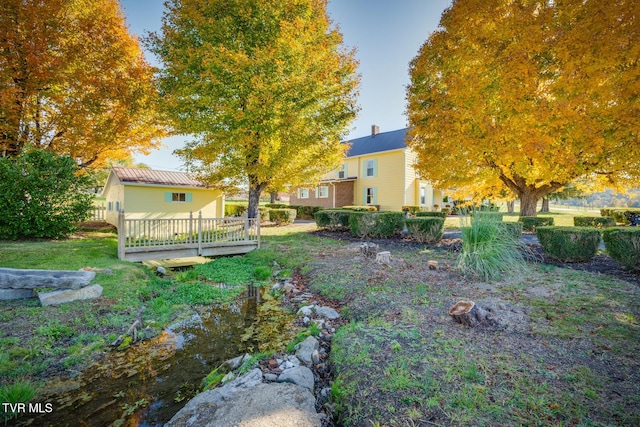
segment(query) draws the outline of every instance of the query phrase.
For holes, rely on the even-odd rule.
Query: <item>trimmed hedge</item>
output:
[[[421,211],[416,213],[416,217],[431,217],[446,218],[448,213],[444,211],[436,212]]]
[[[438,242],[442,239],[445,219],[437,217],[420,217],[418,218],[410,218],[406,219],[406,223],[409,235],[421,243],[434,243]]]
[[[243,215],[247,211],[248,207],[247,203],[237,203],[225,202],[224,213],[225,217],[239,217]]]
[[[514,238],[520,240],[523,230],[523,224],[518,222],[501,222],[497,224],[500,226],[504,233],[511,235]]]
[[[554,226],[554,219],[549,217],[520,217],[517,221],[523,224],[523,230],[530,232],[535,232],[538,227],[549,226]]]
[[[634,271],[640,271],[640,228],[625,228],[617,227],[615,228],[607,228],[602,231],[602,236],[607,253],[610,257],[627,268]]]
[[[344,206],[339,209],[344,209],[354,211],[365,212],[370,211],[368,212],[378,211],[378,207],[373,205],[363,205],[359,206]]]
[[[614,227],[616,226],[616,222],[614,218],[608,216],[602,217],[582,216],[578,216],[573,218],[574,226],[583,227],[594,227],[599,228]]]
[[[537,237],[545,253],[550,257],[558,260],[562,262],[587,262],[595,256],[600,242],[600,230],[588,227],[563,227],[543,226],[537,228]]]
[[[296,209],[270,209],[268,212],[270,221],[276,223],[277,225],[286,224],[292,224],[296,217]]]
[[[402,231],[404,224],[404,214],[401,212],[351,212],[349,219],[349,224],[351,232],[354,236],[363,237],[390,237]]]
[[[319,206],[305,206],[293,205],[289,207],[292,209],[296,209],[297,213],[297,219],[314,219],[314,214],[324,209],[323,207]]]
[[[281,209],[294,208],[288,204],[282,203],[266,203],[264,206],[271,209]]]
[[[503,212],[491,211],[486,211],[480,210],[482,211],[475,211],[471,213],[471,215],[474,219],[483,220],[488,220],[503,221],[504,214]]]
[[[270,220],[270,210],[268,207],[260,206],[259,205],[258,210],[260,221],[262,223]]]
[[[346,210],[322,210],[314,214],[314,218],[318,227],[325,228],[329,230],[343,230],[345,231],[350,229],[349,222],[349,215],[354,211]]]
[[[408,206],[403,206],[401,207],[401,211],[406,212],[408,212],[413,215],[417,215],[415,214],[422,211],[426,211],[427,207],[425,206],[406,205]]]
[[[632,215],[636,214],[640,214],[640,208],[601,208],[600,211],[601,216],[606,217],[606,216],[613,217],[617,223],[620,223],[626,225],[630,224]]]

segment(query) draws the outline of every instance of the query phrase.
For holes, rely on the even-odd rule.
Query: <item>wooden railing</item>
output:
[[[100,204],[102,205],[94,205],[92,208],[90,217],[87,219],[90,221],[105,221],[106,217],[106,208],[104,204]]]
[[[260,241],[260,227],[259,220],[246,218],[203,218],[201,211],[196,218],[191,212],[189,218],[159,219],[126,219],[125,212],[121,211],[118,218],[118,255],[120,259],[131,259],[130,253],[140,254],[146,252],[166,255],[173,250],[190,255],[216,254],[215,247],[252,246],[259,247]],[[136,259],[152,259],[151,256],[137,255]],[[232,249],[225,249],[225,253],[234,253]]]

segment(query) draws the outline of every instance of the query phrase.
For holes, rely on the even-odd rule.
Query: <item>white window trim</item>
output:
[[[317,198],[328,198],[329,196],[329,187],[327,186],[320,186],[318,187],[317,188]],[[321,189],[325,189],[326,191],[326,192],[323,196]]]
[[[308,199],[309,197],[309,189],[305,188],[299,188],[298,191],[298,199]],[[306,192],[306,196],[305,194]]]
[[[370,160],[366,160],[366,167],[365,176],[368,177],[374,177],[375,175],[375,160],[373,159],[368,159]],[[371,163],[371,167],[369,167],[370,161]],[[369,172],[371,169],[371,174],[369,174]]]

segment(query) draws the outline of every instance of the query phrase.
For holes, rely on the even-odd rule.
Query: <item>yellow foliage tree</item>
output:
[[[440,188],[455,187],[481,188],[493,185],[498,180],[521,200],[521,216],[535,216],[537,200],[578,179],[599,180],[608,185],[635,185],[640,177],[640,144],[638,138],[640,127],[640,2],[632,0],[614,0],[607,2],[592,0],[457,0],[442,16],[440,29],[432,34],[410,66],[411,82],[407,89],[410,130],[408,144],[418,152],[418,170]]]
[[[236,183],[249,184],[249,217],[255,217],[261,191],[278,188],[284,184],[310,183],[338,165],[344,155],[344,147],[340,142],[357,111],[356,98],[359,80],[354,52],[342,48],[342,36],[326,16],[326,0],[168,0],[161,34],[151,36],[149,44],[165,65],[160,78],[168,115],[176,132],[194,136],[195,140],[177,152],[198,177],[214,186]]]
[[[116,0],[3,0],[0,6],[0,156],[11,156],[20,154],[26,146],[44,149],[73,157],[83,166],[100,167],[108,161],[126,158],[136,152],[147,153],[149,149],[157,147],[165,132],[158,120],[157,107],[157,92],[153,78],[153,70],[145,61],[137,39],[129,34],[119,4]]]

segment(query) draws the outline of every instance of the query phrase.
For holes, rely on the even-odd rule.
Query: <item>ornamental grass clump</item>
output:
[[[624,266],[624,267],[633,271],[640,271],[640,228],[636,227],[625,228],[617,227],[615,228],[607,228],[602,231],[602,237],[608,255],[613,259]]]
[[[436,217],[419,217],[417,218],[410,218],[406,219],[406,223],[409,234],[411,236],[420,243],[437,243],[442,239],[445,219]]]
[[[600,231],[594,228],[588,227],[538,227],[536,231],[538,239],[546,255],[562,262],[586,262],[592,259],[595,255],[600,242]]]
[[[458,257],[457,266],[463,273],[480,277],[486,281],[500,279],[504,273],[515,273],[528,270],[525,255],[528,249],[515,234],[512,229],[503,226],[500,220],[495,217],[479,217],[471,219],[469,226],[461,227],[462,249]]]

